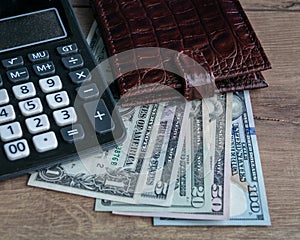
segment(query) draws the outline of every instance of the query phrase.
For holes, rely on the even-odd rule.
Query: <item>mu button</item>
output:
[[[103,100],[101,98],[98,102],[98,100],[90,102],[84,104],[84,108],[88,116],[90,121],[96,132],[101,134],[113,131],[113,130],[115,126],[110,114]]]

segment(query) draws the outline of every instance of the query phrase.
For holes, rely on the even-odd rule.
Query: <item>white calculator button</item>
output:
[[[30,153],[29,147],[27,141],[24,139],[22,139],[17,141],[5,144],[4,146],[4,150],[9,160],[13,161],[27,157]]]
[[[0,107],[0,124],[8,122],[14,120],[16,117],[14,109],[12,105],[5,105],[7,106]]]
[[[57,148],[58,146],[58,142],[56,136],[54,132],[48,132],[38,135],[34,136],[32,139],[37,152],[44,152],[52,150]]]
[[[60,90],[62,89],[62,84],[61,80],[59,76],[52,76],[54,77],[44,78],[39,80],[39,83],[40,87],[44,93],[48,93]]]
[[[42,112],[43,111],[43,107],[40,99],[39,98],[36,98],[28,100],[20,102],[19,103],[19,107],[21,111],[24,116],[29,116],[37,114]]]
[[[9,97],[6,89],[1,89],[0,92],[0,105],[3,105],[9,102]]]
[[[13,92],[15,96],[18,100],[22,100],[30,98],[35,96],[36,95],[36,91],[33,83],[31,82],[27,82],[29,83],[26,83],[18,85],[12,87]]]
[[[53,116],[57,125],[60,126],[64,126],[72,124],[76,122],[77,120],[77,115],[74,108],[72,107],[68,107],[70,108],[67,108],[59,110],[53,112]]]
[[[15,140],[22,137],[23,134],[21,126],[19,122],[15,122],[0,126],[0,133],[1,139],[3,142],[7,142],[10,141]]]
[[[46,131],[50,129],[50,123],[47,115],[45,114],[37,116],[34,117],[28,118],[25,121],[28,131],[32,134],[36,134],[41,132]]]
[[[64,107],[69,105],[70,101],[68,95],[66,91],[62,91],[55,93],[46,95],[46,99],[48,104],[51,109],[56,109]]]

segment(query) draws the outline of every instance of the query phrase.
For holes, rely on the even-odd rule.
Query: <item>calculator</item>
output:
[[[97,64],[86,42],[69,0],[0,0],[0,180],[16,176],[66,161],[78,158],[80,153],[87,155],[100,149],[105,150],[110,148],[121,142],[125,135],[124,126],[116,109],[116,104],[108,87],[101,75],[96,69]]]

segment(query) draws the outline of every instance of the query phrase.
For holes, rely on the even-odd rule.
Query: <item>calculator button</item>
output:
[[[69,77],[70,77],[73,83],[78,84],[88,81],[92,80],[91,79],[91,75],[88,69],[84,68],[85,69],[82,69],[75,71],[69,73]]]
[[[36,98],[28,100],[20,102],[19,103],[19,107],[24,117],[25,116],[29,116],[37,114],[42,112],[43,111],[43,107],[40,99],[39,98]]]
[[[64,66],[68,69],[74,69],[80,67],[81,67],[85,64],[84,63],[82,56],[79,54],[75,54],[77,55],[73,55],[68,57],[63,57],[62,60]]]
[[[13,86],[12,89],[15,96],[18,100],[22,100],[33,97],[36,95],[36,91],[33,83],[31,82],[29,82],[24,84]]]
[[[49,60],[49,52],[46,50],[42,51],[41,51],[28,54],[28,59],[32,62],[36,62],[40,61]]]
[[[8,105],[6,106],[0,107],[0,124],[8,122],[14,120],[16,117],[14,109],[12,105]]]
[[[63,91],[55,93],[46,95],[46,99],[48,104],[51,109],[56,109],[64,107],[69,105],[70,103],[70,101],[68,95],[66,91]]]
[[[62,84],[61,80],[59,76],[53,76],[48,78],[40,79],[39,82],[40,87],[44,93],[48,93],[60,90],[62,89]]]
[[[20,68],[15,70],[11,70],[7,72],[7,75],[10,81],[16,83],[16,82],[25,81],[29,79],[29,73],[26,67],[22,67],[24,68]]]
[[[0,105],[3,105],[9,102],[9,97],[6,89],[0,89]]]
[[[34,136],[32,139],[34,145],[37,152],[44,152],[52,150],[57,148],[58,146],[58,142],[56,136],[54,132],[49,132]]]
[[[0,88],[3,84],[3,81],[1,75],[0,76]]]
[[[12,58],[2,60],[2,63],[5,68],[11,68],[23,66],[24,62],[22,57],[20,56]]]
[[[83,139],[85,135],[84,132],[82,125],[78,124],[76,124],[64,128],[60,130],[62,136],[64,140],[65,141],[69,143],[73,143],[75,142]]]
[[[30,152],[28,144],[26,140],[24,139],[22,139],[17,141],[5,144],[4,146],[4,150],[9,160],[12,161],[18,160],[26,157],[30,155]]]
[[[53,116],[57,125],[60,126],[64,126],[72,124],[76,122],[77,120],[77,115],[74,108],[72,107],[68,107],[70,108],[67,108],[59,110],[53,112]]]
[[[99,89],[98,89],[96,84],[94,83],[91,84],[79,87],[77,90],[77,92],[80,98],[84,100],[88,100],[92,98],[98,97],[99,95]]]
[[[41,132],[46,131],[50,129],[50,123],[47,115],[45,114],[37,116],[34,117],[28,118],[25,121],[25,123],[29,132],[32,134],[36,134]]]
[[[20,123],[18,122],[15,122],[0,126],[0,130],[1,140],[4,142],[6,142],[10,141],[15,140],[22,137],[23,134]]]
[[[33,68],[36,74],[36,75],[41,76],[46,76],[51,75],[55,73],[55,67],[52,61],[47,61],[49,62],[37,64],[33,65]]]
[[[77,44],[73,43],[73,44],[63,46],[57,47],[57,50],[59,54],[63,56],[64,55],[76,53],[78,52],[78,49]]]
[[[115,126],[113,121],[107,108],[103,100],[101,98],[98,102],[98,99],[97,101],[89,102],[84,104],[84,108],[87,114],[92,125],[97,133],[104,133],[109,132],[113,130]]]

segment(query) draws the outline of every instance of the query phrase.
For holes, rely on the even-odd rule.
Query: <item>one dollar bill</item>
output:
[[[91,197],[131,203],[139,203],[151,198],[152,204],[163,205],[170,205],[174,194],[174,185],[178,168],[178,162],[180,157],[183,141],[183,135],[182,127],[185,126],[188,112],[187,105],[183,102],[173,103],[165,103],[145,105],[128,109],[120,108],[120,112],[127,131],[127,136],[123,143],[111,150],[95,154],[66,164],[62,164],[33,173],[30,178],[28,184],[34,186]]]

